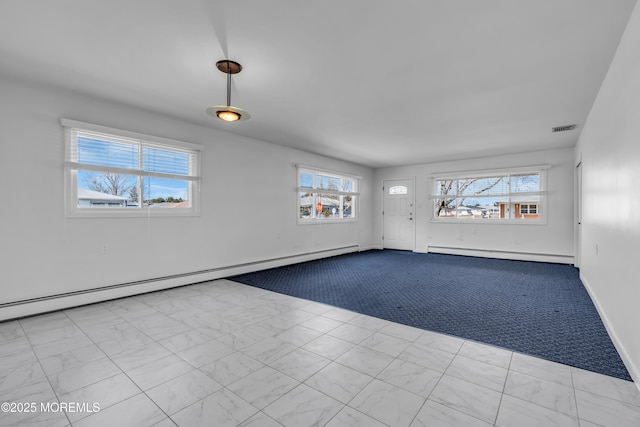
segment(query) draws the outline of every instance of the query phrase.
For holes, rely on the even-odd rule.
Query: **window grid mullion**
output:
[[[144,178],[142,174],[138,174],[137,178],[138,192],[138,209],[143,209],[144,203],[144,188],[145,190],[144,182]],[[142,144],[138,144],[138,170],[141,171],[143,170],[143,155]]]

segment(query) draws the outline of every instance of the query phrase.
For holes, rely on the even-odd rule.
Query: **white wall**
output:
[[[640,6],[636,6],[609,70],[588,118],[576,148],[576,161],[581,158],[582,162],[583,189],[582,196],[581,277],[596,304],[613,340],[636,383],[640,383],[640,334],[638,330],[640,323],[640,273],[638,266],[640,247],[640,54]]]
[[[426,252],[429,246],[435,246],[470,249],[468,254],[501,258],[523,259],[572,263],[574,250],[573,221],[574,217],[573,186],[574,178],[572,149],[562,149],[501,156],[380,169],[375,171],[374,180],[374,211],[382,212],[382,184],[384,180],[415,177],[416,187],[415,238],[415,252]],[[547,172],[548,194],[546,205],[548,215],[546,224],[501,224],[480,222],[476,223],[445,223],[432,221],[433,203],[428,197],[433,192],[431,174],[531,166],[532,165],[552,165]],[[376,217],[374,225],[374,244],[378,247],[382,246],[382,218]]]
[[[352,245],[371,247],[372,212],[371,169],[183,122],[64,90],[40,87],[0,75],[0,193],[3,199],[0,226],[1,283],[0,304],[173,275],[234,265]],[[63,130],[59,123],[61,117],[204,145],[202,172],[201,216],[197,217],[153,218],[118,218],[70,219],[64,217]],[[296,162],[363,176],[359,189],[361,194],[357,222],[340,224],[296,225]],[[29,314],[13,308],[12,315]],[[106,243],[110,251],[105,254],[102,249]],[[50,305],[39,310],[60,307]],[[119,296],[112,293],[101,296]]]

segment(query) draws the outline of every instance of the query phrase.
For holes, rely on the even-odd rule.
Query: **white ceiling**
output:
[[[202,125],[373,167],[403,165],[574,146],[636,2],[632,0],[339,0],[307,1],[293,0],[0,0],[0,73],[72,89]],[[206,107],[226,103],[226,75],[215,69],[215,61],[227,58],[240,62],[245,69],[233,78],[232,105],[248,110],[253,118],[246,122],[224,123],[205,114]],[[572,132],[552,133],[551,127],[575,123],[579,126]]]

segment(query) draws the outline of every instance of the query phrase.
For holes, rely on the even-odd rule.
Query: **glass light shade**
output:
[[[219,119],[229,122],[237,121],[241,118],[240,114],[236,112],[228,110],[225,110],[221,111],[217,111],[216,114]]]
[[[251,116],[248,112],[240,108],[229,106],[221,105],[223,106],[213,106],[206,109],[207,114],[213,117],[216,117],[222,120],[227,122],[244,121],[248,120]]]

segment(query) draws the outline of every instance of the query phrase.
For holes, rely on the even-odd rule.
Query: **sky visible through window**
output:
[[[313,184],[313,175],[308,173],[301,173],[300,176],[300,186],[303,187],[307,188],[311,188]]]
[[[316,176],[316,189],[332,190],[350,192],[354,192],[354,180],[349,178],[323,175],[318,173]],[[304,172],[301,172],[299,183],[300,187],[311,188],[313,187],[313,174]]]

